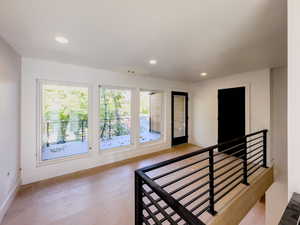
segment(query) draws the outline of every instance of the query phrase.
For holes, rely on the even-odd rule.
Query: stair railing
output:
[[[206,212],[210,213],[212,216],[216,215],[215,205],[232,191],[239,185],[250,185],[248,178],[262,168],[267,168],[267,130],[262,130],[254,133],[196,151],[140,169],[135,171],[135,225],[159,225],[164,224],[179,225],[205,225],[199,217]],[[189,170],[178,176],[175,175],[187,169]],[[167,169],[168,166],[172,166],[172,168]]]

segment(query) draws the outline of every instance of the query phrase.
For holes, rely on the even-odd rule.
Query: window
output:
[[[160,139],[162,135],[162,113],[163,97],[163,93],[155,91],[140,91],[140,119],[139,117],[140,123],[140,135],[139,139],[140,143],[143,143],[152,141],[156,141]]]
[[[88,153],[88,87],[72,86],[66,85],[42,84],[41,89],[42,94],[41,105],[41,160],[50,160],[79,154]]]
[[[39,87],[39,121],[38,128],[39,134],[38,139],[39,147],[38,151],[39,160],[46,161],[78,155],[85,154],[89,152],[91,137],[95,136],[98,140],[97,144],[92,146],[102,150],[124,147],[130,147],[132,144],[153,142],[161,140],[163,136],[163,102],[164,96],[163,92],[155,91],[143,90],[139,92],[128,88],[110,87],[100,87],[98,102],[91,102],[91,90],[87,85],[63,83],[46,81],[41,81]],[[99,110],[98,114],[89,115],[92,108],[93,103]],[[95,124],[92,129],[88,126]],[[91,131],[98,132],[91,135]],[[94,121],[98,121],[97,125]]]
[[[127,89],[110,88],[102,87],[100,89],[100,108],[99,112],[100,124],[99,134],[100,142],[100,149],[108,149],[115,148],[123,146],[127,146],[131,144],[131,107],[131,91]]]

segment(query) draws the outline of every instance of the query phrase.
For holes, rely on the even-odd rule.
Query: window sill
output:
[[[86,153],[79,154],[75,155],[62,157],[60,158],[42,161],[37,161],[37,166],[35,167],[41,167],[58,164],[63,163],[70,161],[82,159],[93,158],[95,157],[94,152],[96,152],[97,151],[99,155],[106,156],[125,153],[136,152],[140,152],[141,150],[145,150],[148,148],[158,147],[164,145],[168,144],[167,143],[162,137],[161,139],[144,143],[139,143],[136,145],[129,145],[115,148],[105,149],[98,149],[90,150]]]
[[[46,160],[42,161],[43,160],[38,160],[37,165],[37,167],[41,167],[51,165],[57,164],[69,161],[81,159],[89,158],[93,155],[92,154],[90,150],[86,153],[79,154],[68,156],[67,156],[59,158]]]

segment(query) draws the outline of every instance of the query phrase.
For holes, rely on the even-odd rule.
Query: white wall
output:
[[[300,136],[300,130],[299,132],[300,124],[300,87],[299,89],[300,81],[300,65],[299,61],[300,57],[300,25],[300,0],[289,0],[288,3],[288,70],[288,185],[289,197],[291,197],[292,193],[296,192],[300,193],[300,142],[299,144]]]
[[[195,144],[207,146],[217,143],[218,130],[217,117],[217,95],[218,89],[232,87],[245,86],[250,90],[248,91],[250,104],[248,106],[250,114],[249,132],[253,132],[265,128],[269,129],[268,154],[268,161],[274,165],[275,177],[275,181],[266,194],[266,225],[277,225],[286,206],[288,198],[287,185],[287,68],[277,68],[270,70],[263,70],[234,75],[227,77],[203,81],[197,84],[192,85],[191,93],[193,97],[192,119],[193,123],[192,134],[192,139]],[[300,184],[299,174],[296,183]],[[299,167],[295,174],[299,173],[300,169]],[[298,165],[300,161],[296,159]]]
[[[274,183],[271,187],[267,192],[266,197],[266,224],[269,225],[278,225],[278,224],[285,209],[288,201],[287,178],[287,68],[277,68],[271,70],[271,127],[270,131],[271,137],[271,142],[270,142],[274,168]]]
[[[193,98],[192,99],[192,119],[193,123],[192,132],[192,139],[193,143],[203,146],[209,146],[217,143],[218,135],[218,122],[217,118],[218,114],[218,106],[217,97],[218,89],[235,87],[246,86],[246,111],[248,111],[246,116],[247,124],[247,133],[256,131],[270,127],[270,69],[255,71],[223,77],[215,79],[209,79],[192,85],[191,90]]]
[[[19,85],[21,70],[21,58],[0,36],[0,122],[1,126],[0,133],[0,196],[0,223],[7,208],[12,199],[19,182],[19,115]]]
[[[159,79],[121,74],[108,71],[47,61],[24,58],[22,62],[21,115],[21,155],[22,177],[22,184],[25,184],[48,178],[102,165],[146,153],[156,151],[170,147],[171,123],[170,113],[171,101],[170,94],[172,90],[177,90],[188,91],[188,85],[182,82],[170,81]],[[93,102],[98,102],[97,95],[98,85],[110,85],[157,90],[162,90],[166,92],[165,101],[166,108],[165,111],[165,137],[164,141],[156,145],[134,146],[126,151],[117,151],[111,150],[99,152],[97,144],[94,144],[90,154],[78,159],[70,160],[62,160],[58,163],[42,166],[38,166],[36,158],[36,154],[38,150],[36,143],[37,137],[36,124],[37,112],[36,114],[37,104],[37,79],[57,81],[69,81],[89,84],[93,89]],[[93,108],[92,112],[96,115],[97,109],[97,104],[93,104]],[[98,142],[95,137],[93,143]]]

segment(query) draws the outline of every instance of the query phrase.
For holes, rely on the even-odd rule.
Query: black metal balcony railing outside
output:
[[[44,126],[45,132],[44,131],[46,142],[46,146],[48,147],[53,144],[60,144],[68,142],[77,141],[82,141],[82,142],[86,140],[88,135],[88,120],[72,120],[68,121],[49,121],[45,122]],[[130,127],[131,119],[123,117],[116,119],[101,119],[100,126],[99,124],[100,130],[100,135],[99,135],[101,139],[110,139],[114,136],[128,135],[130,132]]]
[[[48,147],[53,144],[62,144],[67,142],[76,141],[85,141],[88,135],[88,120],[72,120],[70,121],[49,121],[45,122],[43,126],[45,130],[44,135],[45,133],[45,138],[46,146]]]
[[[110,139],[114,136],[118,136],[129,135],[130,133],[131,122],[131,118],[129,117],[120,117],[122,118],[112,119],[101,119],[100,126],[100,138],[103,139]]]
[[[261,168],[267,168],[267,130],[262,130],[227,142],[216,145],[149,166],[135,171],[135,225],[153,225],[170,224],[175,225],[179,224],[200,225],[205,225],[199,217],[206,212],[212,215],[216,215],[215,205],[232,191],[240,184],[249,185],[248,178]],[[174,178],[174,176],[188,168],[187,173]],[[184,164],[185,160],[191,160],[195,161]],[[164,170],[171,165],[173,169]],[[191,186],[196,184],[198,185],[190,190]],[[178,166],[175,164],[179,162],[183,162]],[[163,178],[165,182],[163,184],[160,182]],[[199,192],[206,187],[205,191]],[[198,165],[205,163],[202,167]],[[174,188],[169,188],[175,184]],[[192,179],[188,181],[186,178]]]
[[[48,148],[50,145],[59,144],[75,141],[86,141],[88,134],[88,120],[71,120],[67,121],[47,121],[43,124],[44,132],[44,142]],[[131,117],[121,117],[119,118],[109,119],[105,119],[101,118],[99,126],[99,139],[104,140],[109,140],[116,136],[130,135],[131,123]],[[144,116],[140,116],[140,126],[141,132],[144,131],[150,132],[150,127],[149,125],[150,117]]]

